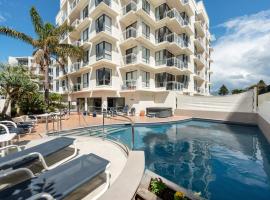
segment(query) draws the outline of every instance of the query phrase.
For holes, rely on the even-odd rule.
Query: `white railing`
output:
[[[184,62],[181,60],[175,57],[171,57],[173,58],[169,58],[156,62],[156,66],[165,65],[169,67],[176,67],[182,70],[186,68],[188,68],[188,63]]]
[[[77,5],[80,0],[74,0],[70,5],[70,11],[72,11]]]
[[[126,65],[129,64],[133,64],[137,62],[137,54],[133,53],[123,56],[124,65],[125,63]]]
[[[170,18],[175,18],[181,26],[190,25],[189,21],[183,19],[178,11],[174,8],[166,12],[166,16]]]
[[[130,12],[131,11],[137,11],[137,3],[133,1],[130,2],[122,8],[122,14],[123,16]]]
[[[82,44],[80,40],[78,40],[71,43],[73,44],[71,45],[75,46],[80,47]]]
[[[137,80],[125,80],[123,81],[122,90],[136,90],[137,86]]]
[[[71,25],[71,26],[75,28],[78,27],[81,22],[81,19],[77,19],[73,21]]]
[[[156,82],[155,84],[157,89],[158,88],[165,88],[166,90],[175,91],[183,91],[184,87],[184,84],[180,82],[174,81],[169,81],[167,82]]]
[[[195,53],[195,57],[199,60],[204,64],[205,63],[203,58],[203,54],[201,54]]]
[[[136,38],[137,36],[137,31],[134,27],[130,27],[124,31],[123,32],[123,36],[124,40],[131,38]]]
[[[200,94],[204,94],[204,88],[199,87],[195,87],[195,91]]]
[[[197,70],[196,75],[202,78],[203,80],[205,78],[204,73],[202,71],[198,71]]]
[[[196,37],[195,39],[199,42],[202,47],[205,48],[205,46],[202,38],[200,37]]]
[[[79,70],[82,66],[81,62],[76,62],[72,64],[71,67],[71,72],[75,72]]]

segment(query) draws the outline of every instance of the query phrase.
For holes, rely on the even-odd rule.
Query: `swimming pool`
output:
[[[152,125],[135,126],[135,150],[144,150],[146,159],[146,167],[158,174],[180,185],[196,192],[200,192],[202,197],[214,200],[245,199],[270,200],[270,146],[258,127],[227,124],[205,121],[192,120],[184,122]],[[130,128],[122,128],[118,131],[111,133],[110,137],[124,141],[127,145],[131,144],[131,132]]]

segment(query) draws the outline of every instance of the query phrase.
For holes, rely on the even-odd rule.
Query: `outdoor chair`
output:
[[[9,131],[8,127],[2,124],[0,124],[0,144],[1,142],[2,146],[5,146],[9,144],[17,135],[16,133],[12,132]],[[3,152],[0,148],[1,153]]]
[[[19,183],[8,187],[3,189],[0,193],[0,200],[19,199],[29,199],[33,200],[38,199],[58,199],[56,200],[65,199],[81,199],[88,194],[85,192],[78,192],[78,190],[87,184],[93,182],[94,190],[97,186],[96,183],[98,182],[97,179],[101,177],[105,172],[106,176],[106,181],[105,187],[91,200],[96,200],[109,188],[110,184],[110,174],[107,168],[110,166],[110,162],[98,156],[93,154],[85,155],[80,157],[62,165],[51,170],[44,172],[39,175],[35,177],[29,170],[25,169],[19,169],[16,171],[8,172],[7,174],[0,176],[0,183],[2,179],[8,180],[9,175],[10,176],[18,171],[22,171],[25,170],[25,174],[29,177],[24,181]],[[103,177],[101,182],[100,180],[99,186],[104,183]]]
[[[0,124],[3,124],[7,126],[10,131],[10,132],[14,132],[18,134],[19,137],[20,134],[24,134],[31,133],[34,126],[32,123],[15,123],[14,121],[10,121],[6,120],[4,121],[0,121]]]
[[[32,163],[35,161],[40,161],[42,165],[45,170],[49,170],[58,166],[69,160],[77,155],[76,139],[72,138],[64,137],[60,137],[49,141],[24,150],[9,154],[4,157],[0,158],[0,172],[3,171],[13,169],[17,169],[23,167]],[[45,158],[62,150],[72,145],[73,145],[74,147],[74,153],[66,158],[50,166],[48,166],[45,160]],[[8,146],[5,148],[7,149],[10,147]]]
[[[136,109],[133,107],[132,107],[129,113],[131,116],[134,116],[136,112]]]

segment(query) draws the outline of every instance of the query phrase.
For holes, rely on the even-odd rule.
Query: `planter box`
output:
[[[162,200],[161,198],[157,196],[150,191],[148,189],[150,185],[151,180],[155,178],[159,178],[162,179],[163,183],[170,189],[176,191],[180,191],[184,193],[186,197],[192,200],[200,200],[204,199],[200,197],[194,195],[193,192],[181,187],[170,181],[148,170],[146,170],[136,194],[135,199],[136,200]],[[166,200],[167,199],[162,199],[164,200]]]

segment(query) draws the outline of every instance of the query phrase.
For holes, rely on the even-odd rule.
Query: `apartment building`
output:
[[[24,67],[28,69],[31,73],[39,78],[40,77],[39,82],[38,80],[40,92],[44,90],[44,84],[43,79],[44,81],[44,75],[41,70],[39,65],[35,63],[33,57],[29,56],[15,57],[9,56],[8,59],[8,64],[13,65],[19,65]],[[54,72],[53,66],[50,66],[49,69],[49,76],[50,86],[51,91],[53,91],[53,70]]]
[[[68,78],[66,78],[60,68],[56,68],[54,87],[59,93],[65,94],[69,102],[77,102],[81,110],[91,111],[103,108],[120,107],[127,106],[136,108],[136,114],[148,107],[170,107],[175,108],[177,103],[176,97],[180,94],[193,95],[210,95],[210,83],[211,72],[210,66],[211,62],[210,58],[212,49],[210,46],[209,19],[202,1],[198,2],[193,0],[76,0],[60,0],[60,10],[56,18],[57,26],[66,22],[75,27],[74,32],[61,36],[61,42],[81,46],[86,53],[81,61],[70,57],[66,68]]]

